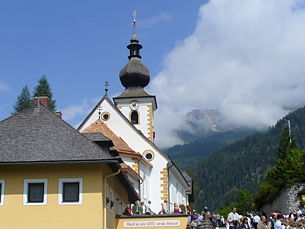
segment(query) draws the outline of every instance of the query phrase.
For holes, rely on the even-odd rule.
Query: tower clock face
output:
[[[138,101],[134,100],[130,102],[129,106],[131,110],[137,110],[139,107]]]

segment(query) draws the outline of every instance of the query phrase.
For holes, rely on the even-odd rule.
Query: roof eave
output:
[[[16,165],[21,164],[19,165],[30,164],[68,164],[87,163],[120,163],[122,159],[118,158],[113,158],[115,159],[105,159],[87,160],[68,160],[48,161],[10,161],[4,162],[6,161],[0,161],[0,165]]]

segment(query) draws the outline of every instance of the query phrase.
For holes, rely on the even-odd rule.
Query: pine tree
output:
[[[55,111],[56,107],[55,103],[57,102],[54,100],[52,100],[52,97],[53,95],[51,91],[51,88],[46,77],[44,76],[43,76],[39,79],[38,84],[35,88],[34,93],[34,97],[43,96],[47,96],[49,98],[50,104],[50,110]]]
[[[290,134],[288,125],[286,125],[283,129],[280,135],[280,140],[278,150],[279,159],[281,159],[285,158],[292,149],[297,148],[296,146],[296,142],[295,141]]]
[[[14,106],[14,114],[19,113],[24,109],[29,108],[31,107],[33,103],[31,97],[29,90],[27,86],[26,86],[22,88],[22,92],[21,93],[18,97],[15,105]]]

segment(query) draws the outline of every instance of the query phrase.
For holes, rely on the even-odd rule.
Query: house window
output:
[[[139,120],[138,113],[137,111],[132,111],[130,118],[131,118],[131,123],[134,124],[139,124]]]
[[[24,182],[23,205],[46,205],[47,203],[47,186],[48,180],[46,179],[25,179]]]
[[[150,150],[145,150],[143,154],[146,160],[150,161],[154,159],[154,153]]]
[[[4,180],[0,180],[0,205],[4,205],[4,193],[5,181]]]
[[[110,113],[108,112],[103,112],[101,115],[102,120],[106,121],[110,119]]]
[[[79,182],[64,182],[63,185],[63,202],[79,202]]]
[[[58,200],[60,205],[69,205],[82,204],[82,193],[83,179],[81,178],[60,178],[59,181],[58,189],[59,196],[59,200]]]

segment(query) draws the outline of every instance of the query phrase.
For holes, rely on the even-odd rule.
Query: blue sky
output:
[[[156,140],[159,146],[164,147],[184,142],[175,134],[181,129],[192,132],[192,128],[185,119],[185,114],[193,109],[209,110],[216,109],[222,114],[225,121],[231,126],[247,126],[251,128],[266,128],[291,111],[305,105],[305,70],[304,66],[305,54],[305,0],[194,0],[188,1],[176,0],[160,1],[127,0],[115,1],[41,0],[2,0],[0,4],[0,120],[10,116],[17,97],[20,93],[23,86],[28,85],[32,91],[41,76],[45,74],[50,82],[58,110],[63,112],[63,118],[74,126],[81,122],[96,103],[104,94],[104,81],[110,81],[110,97],[116,95],[124,90],[119,81],[119,71],[127,62],[128,51],[126,47],[132,33],[132,11],[137,10],[137,33],[143,46],[142,55],[143,63],[149,68],[151,75],[151,84],[146,88],[148,92],[157,96],[158,108],[155,117]]]
[[[143,61],[149,68],[153,78],[161,69],[164,57],[178,43],[194,30],[198,16],[199,6],[204,2],[199,0],[189,1],[142,1],[138,0],[126,1],[115,1],[41,0],[27,0],[21,1],[9,0],[0,2],[0,120],[10,115],[17,97],[20,93],[23,86],[28,85],[32,91],[39,78],[45,74],[50,82],[58,110],[63,110],[71,106],[83,103],[88,100],[91,106],[90,100],[103,96],[103,85],[106,80],[110,81],[110,94],[116,94],[123,90],[118,77],[119,71],[127,62],[128,51],[126,47],[132,32],[132,11],[136,9],[138,25],[137,32],[141,43],[144,47],[142,51]],[[81,120],[82,116],[68,119],[72,124]]]

